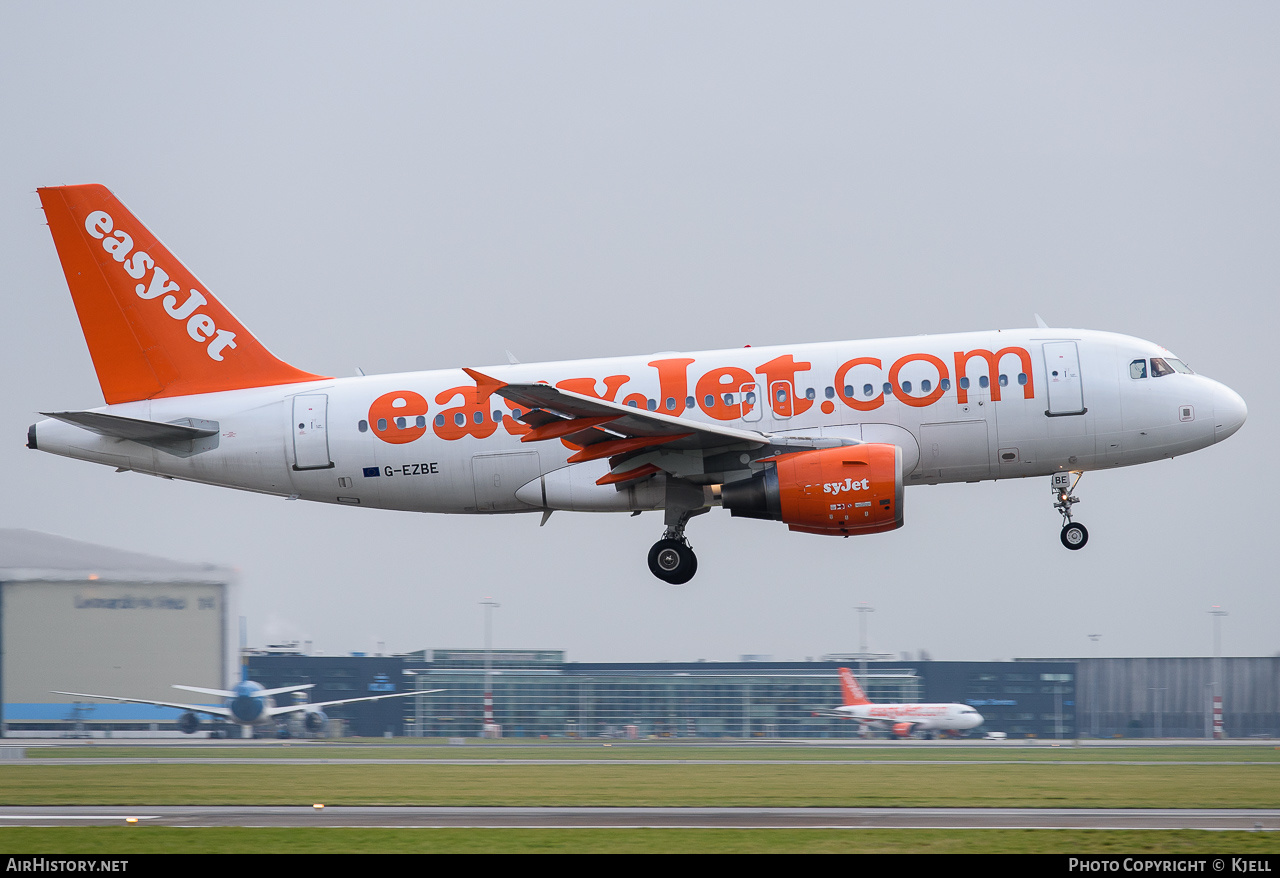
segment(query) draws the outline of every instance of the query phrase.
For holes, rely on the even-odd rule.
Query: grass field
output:
[[[29,757],[57,758],[56,763],[0,762],[0,805],[270,805],[607,806],[1280,808],[1280,751],[1269,745],[1241,747],[1053,747],[1043,744],[987,747],[839,747],[695,745],[671,743],[493,746],[487,742],[456,746],[371,742],[353,745],[308,744],[199,747],[85,746],[29,749]],[[404,851],[467,852],[606,851],[841,852],[1280,853],[1280,833],[1244,832],[1033,830],[944,830],[446,829],[190,829],[154,827],[0,828],[0,849],[33,853],[260,851]],[[114,760],[195,758],[232,760],[209,764],[135,763]],[[328,764],[298,763],[294,758],[344,760]],[[387,764],[366,759],[408,759],[409,763]]]
[[[1242,832],[1065,830],[899,830],[895,829],[739,830],[707,829],[294,829],[126,827],[45,828],[0,828],[0,850],[30,854],[265,853],[616,853],[901,853],[972,854],[976,853],[1127,854],[1276,855],[1280,850],[1274,833]]]

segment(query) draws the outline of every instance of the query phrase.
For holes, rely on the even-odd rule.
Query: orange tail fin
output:
[[[866,696],[853,675],[848,668],[839,668],[843,700],[845,706],[865,705],[873,703]]]
[[[147,399],[319,380],[324,377],[301,371],[275,357],[102,185],[79,185],[38,190],[106,402],[112,404]]]

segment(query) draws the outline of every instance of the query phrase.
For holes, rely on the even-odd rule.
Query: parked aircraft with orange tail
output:
[[[904,738],[920,735],[930,737],[936,734],[957,737],[981,724],[984,719],[973,707],[959,703],[875,704],[868,699],[849,668],[839,668],[844,705],[830,710],[830,715],[856,720],[868,728],[887,729],[893,736]]]
[[[906,485],[1049,476],[1066,548],[1083,548],[1088,532],[1071,517],[1079,474],[1178,456],[1220,442],[1242,427],[1246,403],[1232,389],[1200,375],[1155,343],[1112,333],[1046,327],[858,341],[845,341],[337,378],[306,372],[276,358],[103,186],[41,188],[40,196],[107,405],[51,412],[28,431],[28,447],[136,472],[327,503],[422,512],[492,514],[566,511],[663,513],[666,531],[648,553],[651,572],[672,585],[689,581],[698,565],[684,532],[690,519],[719,505],[735,516],[780,521],[796,532],[838,536],[880,533],[903,526]]]

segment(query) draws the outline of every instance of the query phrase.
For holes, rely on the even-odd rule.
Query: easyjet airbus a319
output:
[[[443,370],[339,379],[305,372],[274,357],[104,186],[82,185],[38,190],[107,405],[87,410],[50,412],[29,430],[28,447],[127,470],[283,496],[355,506],[439,513],[596,512],[663,511],[666,531],[649,552],[649,569],[666,583],[687,583],[698,565],[684,533],[689,519],[720,505],[736,516],[779,521],[802,533],[844,537],[901,528],[905,486],[1035,476],[1050,477],[1067,549],[1083,548],[1088,532],[1072,518],[1075,482],[1084,471],[1143,463],[1202,449],[1235,433],[1246,419],[1246,404],[1233,390],[1198,374],[1157,344],[1107,332],[1039,328]]]

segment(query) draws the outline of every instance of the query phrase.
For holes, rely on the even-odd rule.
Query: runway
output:
[[[775,828],[1060,829],[1187,829],[1229,831],[1280,831],[1280,809],[1037,809],[931,808],[714,808],[482,807],[246,807],[242,806],[100,807],[0,807],[0,826],[55,826],[124,825],[186,827],[216,827],[511,828],[705,828],[762,829]]]

